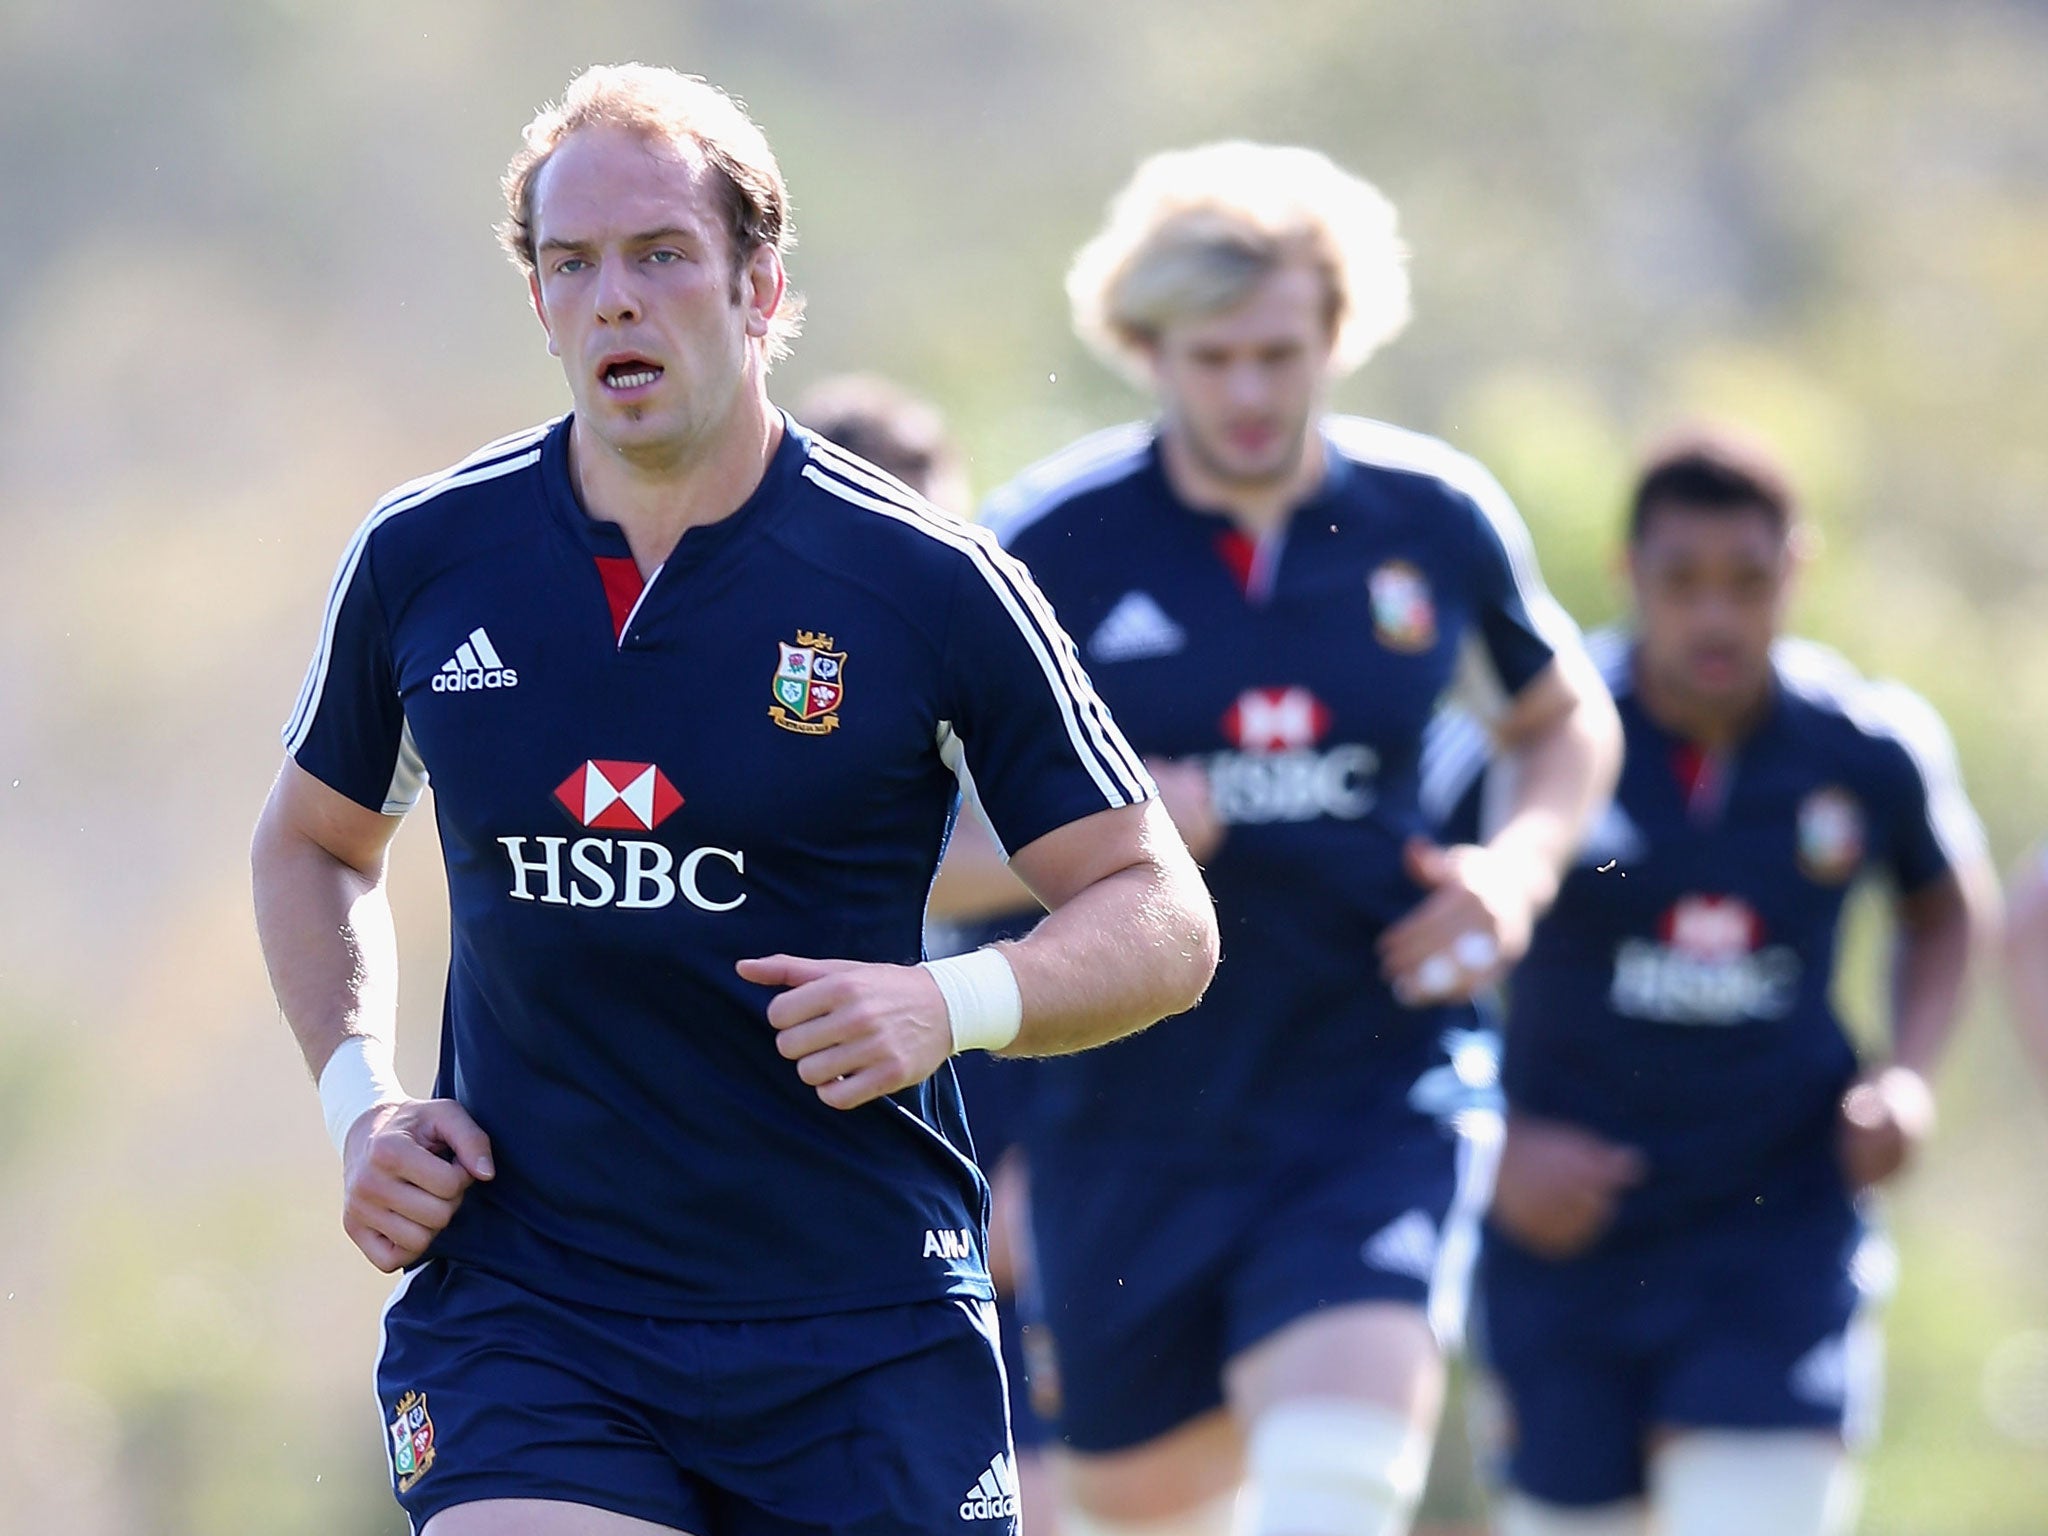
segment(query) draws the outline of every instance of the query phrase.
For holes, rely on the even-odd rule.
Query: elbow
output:
[[[1165,997],[1161,1017],[1187,1012],[1199,1004],[1215,974],[1221,955],[1220,933],[1214,908],[1205,886],[1198,885],[1196,899],[1184,904],[1183,921],[1176,925],[1180,940],[1162,987]]]

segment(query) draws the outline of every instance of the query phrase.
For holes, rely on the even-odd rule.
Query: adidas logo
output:
[[[1433,1278],[1438,1252],[1437,1226],[1423,1209],[1411,1209],[1387,1225],[1362,1245],[1361,1256],[1368,1265],[1387,1272],[1405,1275],[1426,1282]]]
[[[958,1513],[962,1521],[1009,1520],[1017,1517],[1019,1510],[1017,1474],[1014,1459],[1007,1450],[996,1456],[961,1502]]]
[[[483,628],[479,627],[471,632],[452,658],[443,664],[433,678],[432,689],[436,692],[461,692],[485,689],[511,688],[517,686],[518,678],[516,671],[504,665]]]
[[[1169,616],[1148,593],[1133,590],[1120,599],[1091,634],[1086,645],[1090,658],[1107,663],[1162,657],[1174,654],[1185,648],[1187,632]]]

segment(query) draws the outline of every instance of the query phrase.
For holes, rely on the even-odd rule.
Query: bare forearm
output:
[[[395,1035],[397,949],[391,915],[381,882],[345,864],[307,840],[267,824],[258,828],[252,864],[258,933],[275,996],[315,1077],[344,1036],[356,1034],[389,1040]]]
[[[1150,861],[1136,864],[1096,882],[1051,913],[1025,939],[999,945],[1010,961],[1023,1002],[1024,1025],[1004,1055],[1057,1055],[1108,1042],[1194,1006],[1205,990],[1218,958],[1218,937],[1212,904],[1191,859],[1170,831]]]
[[[1969,975],[1980,950],[1996,935],[1997,900],[1988,870],[1963,869],[1937,893],[1903,909],[1894,949],[1892,976],[1892,1061],[1930,1080],[1961,1017]]]
[[[1511,748],[1514,765],[1510,798],[1504,820],[1488,841],[1491,848],[1521,856],[1530,871],[1538,910],[1550,904],[1558,881],[1582,841],[1593,813],[1611,794],[1618,774],[1621,752],[1618,722],[1605,692],[1581,694],[1564,715]]]

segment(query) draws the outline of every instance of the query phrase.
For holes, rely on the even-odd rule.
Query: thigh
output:
[[[1242,1180],[1091,1157],[1043,1156],[1034,1148],[1033,1222],[1037,1255],[1037,1306],[1055,1367],[1055,1383],[1034,1371],[1034,1395],[1051,1413],[1062,1445],[1096,1457],[1140,1448],[1221,1407],[1229,1271],[1255,1218],[1258,1187]]]
[[[688,1437],[704,1475],[717,1536],[901,1536],[1015,1532],[1020,1501],[991,1303],[965,1300],[938,1300],[810,1319],[703,1325],[698,1331],[713,1416],[678,1421],[672,1432]]]
[[[1058,1448],[1053,1455],[1054,1480],[1069,1506],[1099,1521],[1147,1526],[1176,1519],[1210,1506],[1239,1486],[1244,1474],[1244,1442],[1237,1424],[1229,1413],[1219,1407],[1186,1421],[1141,1444],[1096,1455]]]
[[[427,1522],[420,1536],[691,1536],[673,1528],[582,1505],[540,1500],[486,1500],[450,1506]]]
[[[1656,1422],[1667,1429],[1814,1430],[1859,1443],[1874,1432],[1882,1373],[1882,1346],[1876,1316],[1883,1285],[1875,1283],[1889,1265],[1881,1239],[1818,1221],[1810,1229],[1775,1232],[1716,1251],[1712,1305],[1702,1307],[1695,1323],[1674,1345],[1653,1405]]]
[[[1651,1423],[1651,1357],[1628,1293],[1632,1280],[1584,1260],[1556,1266],[1494,1246],[1488,1249],[1480,1294],[1479,1352],[1497,1422],[1497,1466],[1510,1487],[1547,1506],[1584,1510],[1640,1499],[1646,1490],[1645,1446]]]
[[[509,1501],[555,1507],[526,1512],[536,1520],[583,1519],[558,1529],[578,1532],[606,1512],[670,1530],[703,1531],[706,1516],[696,1483],[656,1440],[643,1412],[614,1388],[623,1370],[603,1322],[463,1265],[436,1260],[409,1274],[387,1308],[377,1378],[394,1493],[416,1529],[434,1523],[438,1531],[460,1530],[480,1517],[454,1515],[455,1507]],[[533,1530],[555,1532],[558,1524],[536,1524]]]
[[[1241,1422],[1254,1423],[1277,1404],[1302,1399],[1339,1399],[1371,1404],[1391,1410],[1423,1429],[1434,1425],[1441,1410],[1444,1381],[1443,1359],[1424,1309],[1401,1302],[1364,1302],[1329,1308],[1299,1318],[1232,1359],[1225,1373],[1231,1407]]]
[[[1428,1117],[1403,1110],[1323,1158],[1304,1153],[1274,1164],[1263,1177],[1257,1218],[1230,1273],[1225,1352],[1235,1359],[1287,1326],[1328,1311],[1364,1303],[1386,1304],[1391,1311],[1424,1317],[1436,1295],[1459,1185],[1460,1149],[1457,1138]]]

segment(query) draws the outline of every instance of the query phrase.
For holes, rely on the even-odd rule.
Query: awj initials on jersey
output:
[[[1228,825],[1310,821],[1325,817],[1352,821],[1370,814],[1376,800],[1373,781],[1379,765],[1376,752],[1361,743],[1348,743],[1318,749],[1332,719],[1329,709],[1305,686],[1246,689],[1224,714],[1221,729],[1240,750],[1212,754],[1207,760],[1211,799],[1218,816]]]
[[[1662,1023],[1720,1025],[1784,1018],[1795,1005],[1802,968],[1798,954],[1786,946],[1764,946],[1762,920],[1749,904],[1736,897],[1694,895],[1683,898],[1666,913],[1660,925],[1661,943],[1631,937],[1618,946],[1609,1003],[1617,1013]]]
[[[924,1233],[923,1258],[968,1259],[974,1256],[973,1234],[969,1228],[955,1229],[929,1229]]]
[[[511,863],[511,899],[578,908],[654,909],[670,906],[679,898],[702,910],[721,912],[739,907],[747,898],[737,878],[745,872],[744,851],[706,846],[694,849],[679,858],[667,844],[649,839],[543,835],[499,837]],[[682,795],[656,765],[616,760],[588,760],[555,788],[554,799],[575,821],[591,829],[654,831],[685,803]]]
[[[832,651],[833,636],[799,629],[795,646],[779,641],[780,659],[770,690],[776,702],[769,708],[770,719],[785,729],[808,735],[825,735],[841,723],[836,712],[844,698],[844,669],[847,653]]]

